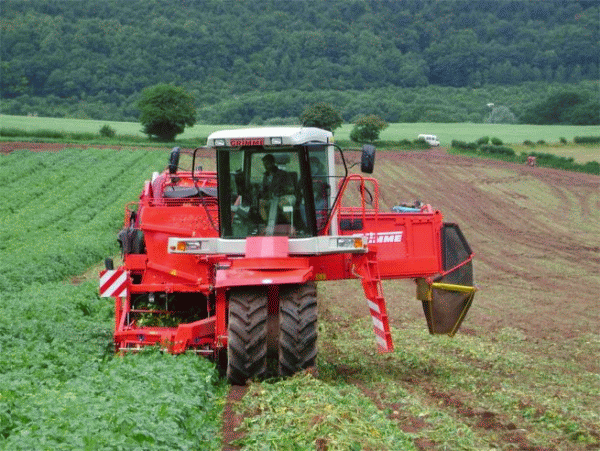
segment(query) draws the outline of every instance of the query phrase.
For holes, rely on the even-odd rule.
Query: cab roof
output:
[[[333,133],[322,129],[310,127],[256,127],[252,128],[223,130],[212,133],[207,140],[207,147],[231,146],[229,147],[261,145],[259,146],[284,145],[298,145],[312,142],[329,143],[333,143]]]

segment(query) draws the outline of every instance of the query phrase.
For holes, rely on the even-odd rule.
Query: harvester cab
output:
[[[208,146],[216,148],[221,232],[222,238],[244,238],[250,236],[273,236],[306,237],[316,236],[326,220],[332,200],[331,184],[335,185],[335,175],[328,168],[334,169],[329,143],[330,136],[325,132],[316,130],[315,142],[300,143],[296,136],[285,129],[274,129],[269,135],[269,143],[262,137],[228,137],[224,133],[211,135]]]
[[[394,350],[382,283],[383,279],[414,278],[418,299],[422,301],[429,331],[433,334],[455,334],[474,298],[472,252],[458,225],[443,223],[441,212],[424,203],[409,209],[380,210],[378,181],[366,175],[349,174],[343,152],[334,143],[332,133],[318,128],[276,127],[218,131],[210,135],[206,146],[216,154],[216,172],[202,171],[195,166],[198,149],[193,153],[191,170],[179,169],[179,149],[172,149],[167,169],[147,182],[137,204],[126,208],[124,231],[120,234],[124,253],[124,265],[114,270],[110,264],[100,277],[101,295],[115,297],[115,344],[118,351],[134,350],[146,345],[158,345],[175,354],[189,350],[215,357],[231,382],[244,383],[250,378],[266,376],[268,367],[282,377],[314,365],[317,352],[317,306],[316,281],[360,279],[379,351],[386,352]],[[361,171],[368,174],[374,171],[375,147],[366,145],[361,154]]]

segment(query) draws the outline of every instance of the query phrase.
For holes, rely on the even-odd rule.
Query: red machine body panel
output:
[[[363,233],[367,236],[369,249],[377,249],[380,275],[382,279],[388,279],[421,277],[441,272],[442,267],[440,230],[442,226],[442,214],[438,211],[431,212],[413,213],[388,213],[370,212],[362,216],[361,221],[364,225],[360,230],[341,232],[346,234]],[[345,220],[353,220],[353,215],[341,213],[341,223]]]
[[[149,203],[142,206],[139,216],[139,228],[143,232],[147,250],[148,262],[146,269],[143,274],[142,283],[146,284],[159,283],[181,283],[206,284],[210,282],[212,270],[207,261],[200,260],[198,256],[169,254],[167,245],[169,237],[175,235],[184,237],[205,236],[218,236],[218,230],[213,229],[202,206],[197,204],[191,204],[167,206],[153,206]],[[214,209],[210,210],[206,209],[217,218],[218,216]]]

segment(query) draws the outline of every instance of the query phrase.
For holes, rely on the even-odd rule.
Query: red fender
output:
[[[286,284],[301,284],[311,280],[313,269],[307,258],[299,257],[290,257],[288,253],[288,236],[259,236],[246,238],[245,259],[232,259],[230,266],[217,268],[214,287],[221,288],[240,286],[275,285]]]
[[[247,268],[237,268],[221,269],[217,270],[216,275],[215,288],[222,288],[240,286],[272,285],[291,284],[302,284],[312,279],[312,266],[307,266],[299,268],[281,267],[268,270],[262,270]]]

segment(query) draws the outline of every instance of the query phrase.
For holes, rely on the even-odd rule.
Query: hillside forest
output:
[[[389,122],[483,122],[490,119],[493,107],[505,107],[516,121],[523,121],[531,107],[550,95],[566,91],[578,93],[589,114],[597,118],[599,65],[600,8],[595,0],[514,1],[510,0],[370,0],[297,1],[277,0],[126,0],[64,0],[59,2],[3,0],[0,19],[1,53],[0,93],[3,113],[7,114],[136,121],[139,114],[136,104],[142,89],[162,82],[184,87],[195,96],[198,122],[245,124],[296,120],[306,106],[317,101],[326,101],[340,110],[346,122],[365,114],[377,114]]]

